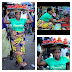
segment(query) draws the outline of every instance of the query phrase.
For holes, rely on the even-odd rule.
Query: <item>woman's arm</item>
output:
[[[29,11],[27,11],[29,18],[26,22],[28,24],[33,22],[33,20],[30,14],[29,15]]]
[[[42,27],[42,25],[46,22],[43,20],[41,20],[41,22],[38,27]]]
[[[6,11],[6,15],[4,19],[4,23],[8,24],[12,23],[8,20],[7,21],[7,17],[9,13],[10,12]]]
[[[55,24],[55,23],[52,18],[50,20],[53,24],[54,26]]]
[[[46,49],[42,49],[42,52],[39,57],[38,60],[38,66],[44,66],[48,64],[44,61],[41,61],[42,56],[45,50]],[[40,47],[42,48],[42,46]]]

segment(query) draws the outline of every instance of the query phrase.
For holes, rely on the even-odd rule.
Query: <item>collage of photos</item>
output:
[[[28,70],[35,70],[35,2],[24,2],[20,3],[6,2],[2,2],[2,70],[25,70],[23,69]]]
[[[71,37],[70,33],[71,29],[70,22],[71,22],[70,17],[70,13],[71,9],[70,2],[39,2],[33,1],[35,2],[2,2],[2,36],[2,70],[28,70],[36,71],[51,70],[71,70],[70,66],[71,64],[70,54],[71,48],[70,50],[71,44]]]

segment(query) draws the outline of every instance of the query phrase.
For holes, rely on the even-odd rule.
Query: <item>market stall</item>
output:
[[[49,29],[48,26],[50,25],[46,24],[45,25],[44,24],[41,27],[39,27],[39,24],[37,23],[37,28],[38,28],[38,30],[70,30],[70,7],[69,6],[41,6],[37,8],[37,12],[38,14],[37,14],[37,20],[39,20],[41,16],[44,15],[47,12],[47,8],[51,8],[53,13],[52,13],[52,19],[53,19],[53,21],[55,21],[55,25],[52,25],[52,29]],[[50,23],[48,22],[48,23]],[[43,26],[45,26],[43,27]],[[38,21],[39,22],[39,21]],[[54,28],[53,28],[54,27]]]

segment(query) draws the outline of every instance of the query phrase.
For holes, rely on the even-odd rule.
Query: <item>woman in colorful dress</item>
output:
[[[20,69],[22,69],[23,71],[24,67],[25,66],[28,64],[25,62],[25,37],[24,30],[23,31],[24,27],[25,22],[27,24],[29,24],[33,22],[33,20],[29,13],[29,10],[27,10],[27,11],[29,18],[28,20],[26,19],[19,18],[21,17],[21,13],[18,9],[15,13],[16,18],[14,18],[7,20],[7,17],[9,13],[9,12],[8,10],[4,19],[4,23],[8,24],[12,24],[12,28],[13,30],[11,36],[11,42],[13,51],[16,59],[16,63],[19,63],[20,65]]]
[[[37,27],[41,27],[45,29],[53,30],[54,28],[54,26],[52,26],[56,23],[53,21],[51,14],[52,16],[52,9],[50,8],[48,8],[46,13],[42,15],[37,23]],[[50,22],[50,23],[49,24],[49,22]]]

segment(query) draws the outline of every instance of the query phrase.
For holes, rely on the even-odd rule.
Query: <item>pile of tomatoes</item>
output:
[[[68,44],[68,42],[66,38],[65,38],[63,42],[59,36],[57,40],[55,39],[57,38],[53,38],[53,41],[51,41],[48,39],[49,40],[45,40],[41,43],[43,44],[50,43],[59,43]]]
[[[20,8],[27,9],[25,3],[22,7],[22,4],[18,4],[20,5],[16,4],[14,5],[8,5],[7,9],[8,8]]]

